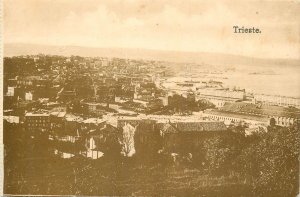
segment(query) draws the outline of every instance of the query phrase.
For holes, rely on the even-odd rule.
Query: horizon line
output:
[[[92,46],[76,45],[68,44],[64,45],[56,44],[45,44],[39,43],[41,44],[35,43],[15,42],[7,42],[6,44],[4,40],[3,44],[3,50],[4,48],[3,55],[4,55],[5,48],[4,46],[7,45],[13,44],[30,45],[44,46],[55,47],[79,47],[84,48],[103,49],[120,49],[139,50],[143,50],[152,51],[163,52],[182,53],[192,53],[196,54],[199,53],[216,54],[232,56],[236,56],[246,58],[252,58],[264,60],[286,60],[295,61],[300,60],[300,56],[299,58],[284,58],[278,57],[280,58],[261,57],[244,55],[231,53],[218,52],[198,51],[181,51],[177,50],[159,49],[154,49],[135,47],[118,47],[114,46],[108,47]]]

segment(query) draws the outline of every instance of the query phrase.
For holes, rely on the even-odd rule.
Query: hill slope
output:
[[[201,63],[221,65],[233,65],[256,66],[283,66],[287,65],[292,66],[299,66],[299,60],[293,59],[268,59],[254,58],[236,55],[224,54],[217,53],[195,52],[162,51],[158,50],[139,49],[125,48],[94,48],[90,47],[70,46],[50,46],[46,45],[26,44],[10,43],[12,44],[4,44],[4,56],[30,55],[42,53],[44,54],[59,55],[68,56],[72,55],[87,56],[118,57],[123,58],[144,59],[151,60],[157,60],[175,62],[197,63]]]

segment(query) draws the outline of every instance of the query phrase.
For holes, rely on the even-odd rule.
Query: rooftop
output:
[[[167,123],[163,125],[161,125],[161,130],[163,133],[190,132],[198,132],[207,131],[212,132],[217,131],[215,132],[221,131],[225,131],[227,130],[226,126],[223,122],[215,121],[202,121],[200,122],[185,122]]]
[[[98,124],[106,122],[105,120],[97,118],[90,118],[88,119],[87,119],[83,121],[82,122],[86,124]]]
[[[65,118],[66,118],[67,121],[75,121],[79,122],[83,121],[83,118],[82,117],[71,114],[66,114]]]
[[[240,102],[235,102],[237,103],[225,103],[225,105],[220,109],[221,111],[238,113],[241,114],[253,115],[264,116],[281,116],[295,118],[300,118],[300,110],[295,108],[289,108],[278,106],[272,106],[260,104],[256,104]]]
[[[65,117],[66,116],[66,112],[65,112],[53,111],[55,112],[51,112],[50,115],[58,117]]]
[[[25,115],[25,117],[35,117],[46,116],[44,117],[51,115],[47,112],[27,112]]]
[[[234,112],[230,112],[217,110],[206,110],[205,113],[208,114],[223,116],[229,117],[242,119],[249,120],[257,121],[262,122],[268,122],[269,120],[269,118],[263,116],[247,114],[238,113]]]

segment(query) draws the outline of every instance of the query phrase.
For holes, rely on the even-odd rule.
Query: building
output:
[[[12,123],[19,124],[20,123],[20,119],[19,116],[9,116],[11,115],[7,116],[4,115],[3,118],[3,120],[7,121],[8,123]]]
[[[163,96],[165,97],[159,97],[159,98],[162,102],[163,107],[164,106],[168,106],[169,102],[168,103],[169,99],[168,96]]]
[[[146,144],[145,138],[144,140],[143,135],[148,133],[150,131],[150,132],[154,130],[149,130],[148,129],[153,127],[154,124],[155,126],[156,121],[148,119],[141,119],[134,117],[135,118],[119,119],[118,118],[117,124],[117,128],[119,128],[122,132],[121,138],[120,139],[122,147],[122,154],[129,157],[135,154],[137,150],[136,147],[136,141],[134,140],[137,140],[138,146],[139,149],[140,147],[140,142],[145,142]]]
[[[248,123],[252,125],[268,125],[270,119],[269,118],[257,115],[251,115],[226,112],[218,110],[205,110],[205,113],[204,111],[203,116],[213,120],[224,122],[227,126],[231,124],[231,123],[235,123],[244,122]]]
[[[5,95],[10,96],[14,96],[14,93],[15,87],[8,87],[7,92],[7,94]]]
[[[240,102],[234,103],[225,103],[223,107],[217,110],[215,109],[205,110],[203,115],[214,120],[235,122],[239,122],[243,121],[255,125],[268,125],[271,118],[275,118],[276,125],[281,126],[289,126],[293,125],[296,121],[300,119],[300,110],[294,108],[288,108],[277,106],[272,106],[260,104],[256,104]]]
[[[17,85],[20,86],[28,86],[26,87],[34,86],[32,87],[39,86],[45,86],[49,81],[45,79],[41,79],[43,78],[39,76],[28,76],[24,77],[18,77],[17,80]]]
[[[50,120],[51,132],[57,132],[59,133],[63,131],[64,129],[65,131],[65,120],[66,112],[64,111],[54,111],[50,113]]]
[[[26,130],[30,132],[39,131],[49,131],[51,127],[50,118],[50,114],[47,112],[29,112],[25,114],[25,126]]]
[[[146,122],[140,122],[135,128],[134,143],[135,147],[136,155],[144,157],[154,157],[150,155],[158,154],[156,153],[162,148],[160,132],[157,124],[156,121],[150,121]]]
[[[122,129],[123,133],[123,151],[126,156],[139,155],[148,155],[155,154],[161,151],[168,153],[194,153],[199,152],[200,146],[204,139],[210,136],[217,135],[222,133],[227,130],[227,129],[224,123],[219,121],[209,121],[205,120],[193,121],[189,121],[159,122],[155,120],[145,119],[132,118],[130,119],[126,119],[118,120],[118,127]]]
[[[103,105],[102,105],[99,103],[84,103],[84,104],[87,108],[87,110],[89,114],[93,114],[99,116],[103,116],[101,115],[105,114],[105,110],[102,108],[104,108]]]
[[[226,102],[234,102],[244,100],[246,97],[246,95],[244,91],[233,91],[222,89],[200,89],[199,88],[198,93],[196,96],[196,100],[199,100],[204,99],[209,101],[215,105],[217,107],[222,107],[225,103]]]
[[[269,95],[259,94],[255,94],[254,97],[255,102],[260,102],[267,105],[275,105],[287,107],[293,107],[300,108],[300,98],[289,97],[283,96]]]
[[[151,100],[155,98],[156,88],[155,84],[153,83],[142,83],[135,86],[134,99],[147,101]]]
[[[162,144],[164,152],[175,153],[191,153],[193,154],[199,152],[200,147],[203,141],[206,137],[222,133],[227,130],[227,129],[224,123],[217,121],[199,121],[195,122],[173,122],[163,123],[159,125],[160,134],[162,138]]]
[[[25,100],[28,101],[32,101],[33,99],[33,94],[30,92],[26,92],[25,95]]]
[[[77,95],[75,90],[61,90],[57,95],[61,100],[66,101],[75,99]]]
[[[119,142],[120,130],[119,130],[115,127],[109,124],[105,124],[104,126],[99,128],[95,130],[91,130],[87,135],[86,142],[87,151],[84,153],[86,157],[94,159],[97,159],[105,155],[113,157],[121,152],[121,146]]]

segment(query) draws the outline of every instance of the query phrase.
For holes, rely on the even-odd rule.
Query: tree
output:
[[[299,177],[299,147],[300,142],[299,131],[299,127],[295,125],[295,126],[288,128],[275,127],[271,132],[262,134],[245,149],[243,151],[240,158],[242,166],[239,167],[245,175],[249,175],[254,178],[253,185],[253,191],[254,195],[271,196],[294,196],[298,193]]]
[[[276,122],[274,118],[271,118],[270,121],[270,126],[273,127],[275,126]]]
[[[235,160],[238,156],[240,152],[245,137],[239,133],[234,133],[230,131],[228,131],[222,135],[218,135],[208,139],[204,141],[203,147],[205,160],[208,166],[209,172],[219,174],[223,174],[228,171],[233,170],[233,165]]]
[[[120,137],[119,141],[122,147],[122,152],[124,155],[125,156],[131,156],[135,153],[134,140],[135,131],[135,127],[131,126],[130,124],[126,124],[123,128],[123,131]]]

